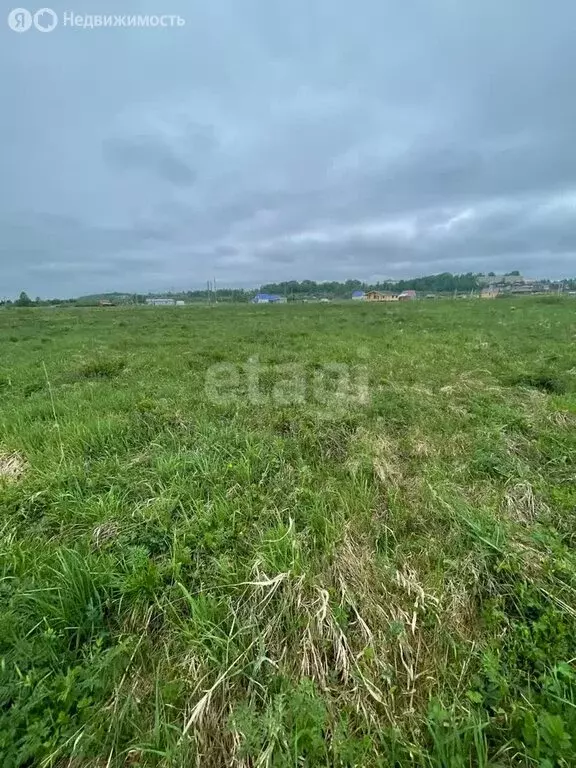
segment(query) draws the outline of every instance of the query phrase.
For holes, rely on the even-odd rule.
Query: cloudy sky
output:
[[[65,296],[112,290],[151,291],[200,287],[214,275],[220,284],[250,286],[279,279],[372,279],[454,271],[523,270],[527,275],[557,277],[576,274],[576,5],[573,0],[399,0],[133,0],[111,3],[82,0],[66,4],[53,0],[60,22],[55,31],[14,33],[3,20],[0,35],[0,293]],[[187,22],[183,27],[78,29],[63,25],[63,12],[78,14],[178,14]]]

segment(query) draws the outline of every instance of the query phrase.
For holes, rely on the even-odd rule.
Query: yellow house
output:
[[[366,294],[366,301],[377,302],[390,302],[399,300],[398,295],[390,293],[384,293],[376,291],[368,291]]]

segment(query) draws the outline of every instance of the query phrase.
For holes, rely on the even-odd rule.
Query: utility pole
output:
[[[217,304],[217,292],[216,283],[216,279],[214,276],[213,283],[214,299],[214,303]]]

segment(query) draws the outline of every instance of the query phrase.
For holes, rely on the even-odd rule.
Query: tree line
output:
[[[408,290],[414,290],[420,293],[443,293],[466,292],[478,289],[480,285],[479,280],[480,275],[471,273],[463,274],[442,273],[442,274],[427,276],[396,281],[385,281],[373,283],[368,283],[357,280],[318,282],[310,280],[273,283],[262,286],[262,292],[284,295],[288,298],[308,298],[312,297],[325,298],[349,298],[352,292],[360,290],[367,291],[373,290],[385,292],[400,292]]]
[[[220,302],[238,303],[250,301],[256,293],[265,293],[283,296],[289,301],[299,301],[324,298],[335,299],[349,299],[354,291],[368,291],[372,290],[397,293],[408,290],[414,290],[421,294],[443,294],[468,293],[479,290],[483,284],[481,279],[486,277],[481,273],[454,274],[446,272],[438,274],[394,281],[385,281],[369,283],[358,280],[330,281],[296,280],[265,284],[256,289],[220,288],[215,290],[213,286],[201,290],[147,294],[126,294],[116,293],[98,294],[68,299],[42,299],[38,297],[32,299],[23,291],[15,301],[8,299],[0,301],[0,305],[22,307],[58,305],[93,306],[106,299],[115,304],[145,304],[148,298],[154,296],[201,303]],[[576,278],[562,280],[563,290],[576,290]],[[516,270],[505,274],[510,275],[520,275]],[[551,283],[547,279],[541,283]],[[487,275],[494,276],[494,272]]]

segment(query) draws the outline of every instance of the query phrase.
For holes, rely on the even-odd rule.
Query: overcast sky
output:
[[[574,0],[395,0],[130,0],[106,4],[105,0],[80,0],[67,4],[51,2],[61,21],[55,31],[14,33],[2,19],[0,34],[0,293],[68,296],[110,290],[149,291],[198,288],[215,275],[220,284],[249,286],[280,279],[372,279],[454,271],[523,270],[527,275],[557,277],[576,274],[576,7]],[[63,26],[63,12],[78,14],[178,14],[187,22],[183,27],[80,29]]]

